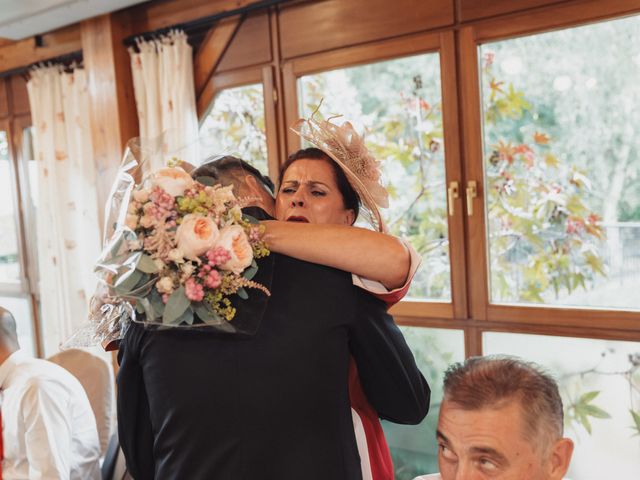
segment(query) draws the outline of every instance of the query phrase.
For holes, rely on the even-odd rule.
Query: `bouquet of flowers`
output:
[[[231,298],[248,299],[247,288],[257,289],[267,296],[270,292],[262,285],[252,280],[258,269],[255,259],[270,255],[261,237],[263,229],[256,220],[242,213],[240,200],[234,196],[231,186],[214,185],[211,177],[192,178],[175,159],[169,165],[148,174],[142,182],[136,184],[131,169],[138,165],[129,148],[107,205],[106,223],[112,229],[101,255],[95,267],[101,282],[92,300],[89,322],[65,342],[65,347],[87,346],[101,342],[105,348],[121,337],[128,320],[163,327],[211,327],[225,331],[239,331],[232,324],[237,311]]]

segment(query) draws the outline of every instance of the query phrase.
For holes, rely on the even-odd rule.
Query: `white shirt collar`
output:
[[[27,358],[26,354],[22,350],[17,350],[10,355],[5,360],[0,366],[0,389],[4,389],[4,383],[6,379],[15,366],[22,361]]]

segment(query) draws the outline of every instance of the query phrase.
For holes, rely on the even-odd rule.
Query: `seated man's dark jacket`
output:
[[[119,355],[118,394],[118,421],[120,442],[131,473],[138,480],[154,479],[287,480],[361,480],[361,469],[356,445],[347,385],[349,354],[355,358],[366,395],[381,417],[400,423],[418,423],[427,414],[430,390],[393,319],[385,312],[385,304],[353,285],[349,273],[275,254],[259,261],[260,270],[255,280],[268,285],[272,294],[265,306],[264,295],[256,290],[250,292],[248,313],[260,314],[266,306],[259,329],[254,336],[179,330],[149,330],[138,324],[132,325],[122,342]]]

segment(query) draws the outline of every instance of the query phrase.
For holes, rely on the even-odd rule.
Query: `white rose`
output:
[[[189,262],[185,263],[181,266],[181,269],[185,276],[188,277],[192,275],[195,270],[195,268],[193,264]]]
[[[235,200],[235,197],[233,193],[233,185],[229,185],[227,186],[214,189],[214,199],[216,203],[223,204],[227,202],[231,202]]]
[[[177,264],[185,262],[184,261],[184,256],[183,251],[178,248],[177,248],[170,250],[168,253],[168,259],[172,261]]]
[[[140,203],[144,203],[148,201],[150,193],[148,189],[140,189],[138,190],[134,190],[132,195],[135,201]]]
[[[127,212],[130,214],[137,214],[139,207],[140,209],[140,205],[138,202],[134,201],[133,201],[128,204]]]
[[[178,248],[181,250],[185,258],[195,260],[215,245],[219,235],[217,224],[211,218],[193,214],[189,214],[184,217],[176,232],[176,240]]]
[[[147,215],[143,215],[140,219],[140,225],[145,228],[150,228],[154,223],[154,217]]]
[[[132,214],[127,214],[126,217],[125,224],[129,229],[133,230],[137,227],[139,218],[138,215]]]
[[[239,274],[251,264],[253,259],[253,255],[252,248],[246,235],[243,228],[238,225],[231,225],[220,230],[220,234],[215,246],[224,248],[230,253],[231,259],[219,267],[224,270],[229,270],[237,274]]]
[[[164,293],[171,294],[173,291],[173,281],[170,277],[166,276],[161,278],[157,283],[156,281],[156,289],[157,289],[159,293]]]
[[[157,269],[160,271],[164,269],[166,265],[161,259],[156,258],[155,260],[154,258],[154,263]]]
[[[170,195],[174,197],[181,196],[184,194],[185,190],[191,187],[194,183],[194,181],[186,171],[179,167],[166,167],[160,169],[154,173],[152,183],[156,186],[160,187]]]

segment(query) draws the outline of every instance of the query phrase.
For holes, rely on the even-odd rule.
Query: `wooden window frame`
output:
[[[27,226],[27,220],[30,213],[26,207],[25,198],[27,194],[25,190],[24,177],[26,173],[23,168],[22,133],[24,128],[31,126],[31,119],[29,114],[12,117],[10,107],[8,116],[0,120],[0,131],[6,131],[9,154],[11,180],[13,184],[12,193],[14,205],[14,220],[16,227],[17,240],[20,269],[20,281],[18,285],[4,284],[0,285],[0,294],[14,297],[25,298],[29,303],[31,314],[33,337],[32,341],[37,357],[43,356],[43,346],[40,322],[39,307],[39,297],[34,275],[37,269],[32,253],[33,251],[27,243],[26,239],[29,235],[29,230]]]
[[[488,255],[486,233],[484,195],[483,191],[484,179],[481,96],[478,69],[478,47],[484,43],[546,32],[609,20],[640,12],[640,1],[616,0],[609,2],[591,0],[557,5],[536,11],[481,22],[461,28],[458,33],[460,82],[466,177],[477,182],[479,189],[476,205],[477,214],[467,220],[467,253],[469,259],[474,259],[474,269],[470,268],[469,287],[471,316],[482,331],[503,331],[579,337],[616,339],[621,340],[640,340],[640,312],[629,310],[493,304],[489,300],[489,286],[487,260]]]
[[[445,147],[446,185],[455,180],[461,184],[462,170],[460,160],[458,125],[458,110],[456,88],[455,45],[453,32],[414,34],[368,44],[342,48],[297,58],[283,63],[283,82],[285,93],[285,117],[287,125],[293,123],[300,115],[298,109],[299,102],[297,84],[300,77],[311,74],[399,58],[419,54],[438,53],[440,57],[444,139]],[[454,209],[454,217],[448,217],[452,302],[426,301],[402,301],[391,310],[395,317],[426,325],[430,324],[427,319],[442,319],[467,318],[466,277],[464,258],[464,231],[461,199],[456,199]],[[300,139],[295,133],[287,131],[287,144],[292,151],[301,147]]]
[[[207,83],[201,95],[197,101],[198,120],[202,122],[213,106],[217,94],[226,89],[235,88],[255,84],[261,84],[263,88],[267,150],[267,159],[269,174],[272,178],[277,175],[280,163],[279,156],[276,104],[277,95],[275,87],[275,80],[272,65],[255,66],[214,74]]]
[[[285,158],[284,152],[295,151],[300,145],[300,139],[286,128],[299,117],[297,80],[305,75],[424,53],[440,52],[446,172],[446,182],[458,181],[462,191],[469,180],[476,180],[480,188],[472,221],[467,215],[463,195],[455,203],[455,215],[449,219],[450,260],[452,293],[452,302],[404,301],[391,309],[398,323],[406,326],[463,330],[466,356],[482,355],[483,332],[500,332],[630,341],[640,341],[640,312],[583,308],[491,304],[488,299],[487,250],[483,194],[482,117],[478,71],[478,46],[483,43],[578,26],[640,13],[640,0],[577,0],[542,6],[525,11],[456,23],[453,27],[398,36],[282,60],[279,53],[279,14],[270,12],[272,62],[214,74],[198,100],[198,110],[201,117],[217,90],[262,82],[265,95],[265,108],[270,174],[275,174]]]

